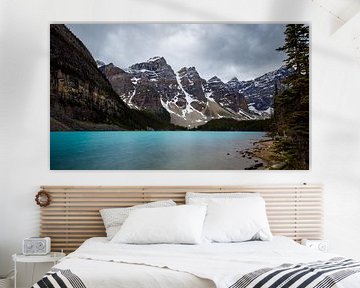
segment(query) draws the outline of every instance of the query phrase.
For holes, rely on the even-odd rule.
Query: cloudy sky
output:
[[[124,69],[136,63],[143,62],[154,56],[163,56],[176,72],[183,67],[195,66],[202,78],[208,79],[215,75],[224,81],[228,81],[235,76],[240,80],[249,80],[281,67],[285,54],[274,50],[284,44],[284,24],[278,24],[146,24],[66,24],[69,29],[85,44],[95,58],[107,63],[111,62]]]

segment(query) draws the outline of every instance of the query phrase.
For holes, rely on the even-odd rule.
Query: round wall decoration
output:
[[[45,207],[49,205],[51,201],[50,194],[47,192],[43,190],[40,190],[36,195],[35,200],[38,206],[39,205],[41,207]]]

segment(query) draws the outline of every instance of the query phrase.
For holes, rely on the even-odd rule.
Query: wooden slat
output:
[[[266,202],[268,218],[273,235],[284,235],[298,241],[304,238],[320,239],[322,235],[323,212],[322,207],[322,187],[318,185],[302,185],[240,186],[145,186],[140,187],[136,186],[44,186],[40,187],[51,195],[51,204],[47,207],[41,208],[41,221],[40,225],[41,235],[52,237],[52,247],[55,252],[62,249],[67,253],[73,251],[87,239],[91,237],[105,236],[105,231],[99,211],[103,208],[126,207],[161,200],[172,199],[179,204],[184,204],[186,192],[218,193],[245,193],[253,192],[260,193]]]

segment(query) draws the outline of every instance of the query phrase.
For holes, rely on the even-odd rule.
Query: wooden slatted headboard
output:
[[[228,192],[260,192],[266,202],[267,212],[271,228],[274,235],[282,235],[290,237],[296,241],[306,238],[311,239],[321,239],[323,218],[322,203],[322,187],[318,185],[280,185],[276,186],[225,186],[221,187],[209,186],[150,186],[138,187],[132,186],[128,187],[122,186],[42,186],[41,189],[49,193],[51,197],[51,205],[41,209],[41,236],[48,236],[52,238],[52,251],[58,251],[62,249],[66,252],[74,251],[86,239],[97,236],[105,236],[105,229],[98,209],[114,207],[126,207],[138,204],[167,199],[172,199],[179,204],[184,204],[185,192],[205,192],[209,193]]]

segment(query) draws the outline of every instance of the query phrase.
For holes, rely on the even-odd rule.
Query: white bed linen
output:
[[[161,268],[143,265],[138,265],[112,262],[98,261],[74,258],[69,258],[56,265],[56,268],[65,269],[69,269],[81,279],[87,288],[161,288],[216,288],[213,282],[209,280],[199,278],[191,274],[184,272],[179,272],[168,269]]]
[[[146,245],[116,244],[109,243],[105,238],[93,238],[86,241],[79,249],[65,258],[56,267],[62,269],[69,269],[82,279],[87,288],[98,287],[150,287],[154,288],[159,287],[195,287],[213,287],[212,282],[219,288],[227,288],[243,275],[265,267],[275,267],[285,263],[305,263],[320,260],[326,260],[338,256],[313,250],[296,243],[285,237],[274,237],[273,241],[255,241],[239,243],[206,243],[198,245],[178,245],[168,244]],[[355,288],[360,287],[360,274],[356,274],[338,283],[336,287]]]

